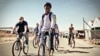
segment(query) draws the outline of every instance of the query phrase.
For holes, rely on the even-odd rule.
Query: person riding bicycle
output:
[[[40,36],[38,36],[39,30],[39,24],[37,23],[36,22],[36,26],[34,30],[35,39]],[[35,43],[36,45],[39,41],[39,39],[37,43]]]
[[[70,45],[70,44],[71,36],[74,42],[74,32],[73,34],[74,28],[72,23],[71,26],[69,28],[69,36],[68,45]]]
[[[28,32],[29,34],[28,24],[24,19],[24,17],[20,17],[19,20],[19,21],[15,26],[13,30],[13,34],[14,33],[18,34],[17,41],[21,41],[19,40],[23,37],[21,36],[25,36],[25,41],[27,48],[28,46],[28,39],[29,37]],[[16,30],[17,30],[17,31],[16,32]],[[22,34],[21,35],[21,33],[22,33]]]
[[[39,25],[40,24],[36,23],[36,28],[35,26],[34,32],[35,36],[38,36],[39,30]]]
[[[57,24],[55,24],[55,39],[57,40],[58,46],[59,44],[59,28]]]
[[[44,6],[45,12],[42,16],[42,18],[40,22],[39,29],[39,33],[40,31],[39,35],[41,32],[40,42],[42,42],[43,44],[44,40],[43,38],[47,35],[50,35],[50,45],[50,49],[54,51],[53,42],[54,32],[55,18],[56,18],[55,13],[54,15],[51,11],[52,6],[51,3],[47,2]],[[50,31],[50,34],[49,33]]]

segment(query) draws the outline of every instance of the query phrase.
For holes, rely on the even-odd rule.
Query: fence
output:
[[[91,38],[94,39],[100,39],[100,30],[91,30]]]

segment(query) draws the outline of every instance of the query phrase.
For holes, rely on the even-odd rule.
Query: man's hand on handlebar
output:
[[[13,31],[12,34],[18,34],[18,32],[17,31]]]

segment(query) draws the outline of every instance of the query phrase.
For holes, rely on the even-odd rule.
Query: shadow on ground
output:
[[[86,49],[91,49],[95,47],[76,47],[74,48]]]
[[[21,55],[24,56],[39,56],[36,54],[29,53],[28,55]],[[51,55],[50,54],[50,56],[51,56]],[[54,56],[54,55],[53,54],[53,56]]]
[[[70,53],[90,53],[85,51],[84,51],[72,50],[60,50],[56,51],[60,54],[61,53],[65,53],[63,54]]]
[[[29,53],[26,55],[21,55],[24,56],[39,56],[33,53]]]
[[[63,47],[57,47],[60,48],[65,48]]]

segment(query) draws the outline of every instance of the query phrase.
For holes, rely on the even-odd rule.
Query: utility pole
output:
[[[85,21],[83,17],[83,30],[85,30],[85,26],[84,21]]]

